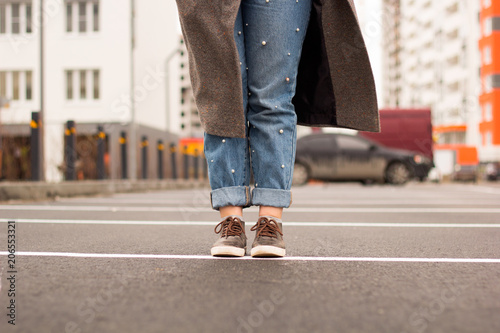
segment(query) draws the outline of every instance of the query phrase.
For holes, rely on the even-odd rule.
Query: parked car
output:
[[[476,182],[478,177],[478,170],[479,160],[478,155],[477,148],[473,146],[457,145],[442,145],[438,148],[441,150],[450,147],[455,151],[455,158],[453,171],[450,178],[454,181],[469,181]]]
[[[360,136],[340,134],[321,133],[306,136],[297,140],[297,149],[293,180],[294,185],[304,184],[310,179],[333,181],[361,181],[365,183],[374,182],[384,182],[394,184],[404,184],[414,177],[425,178],[432,167],[432,161],[419,153],[398,149],[388,148]]]
[[[490,181],[493,181],[500,180],[500,162],[491,162],[487,164],[485,169],[486,179]]]
[[[455,167],[454,171],[451,176],[452,181],[466,181],[477,182],[478,176],[478,169],[477,165],[464,165],[456,164]]]

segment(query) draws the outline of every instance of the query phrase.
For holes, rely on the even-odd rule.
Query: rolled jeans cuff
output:
[[[250,206],[250,188],[246,186],[233,186],[231,187],[225,187],[213,190],[212,190],[210,195],[212,208],[219,211],[219,208],[227,206],[236,206],[245,208]]]
[[[274,207],[287,208],[291,205],[292,199],[292,195],[290,190],[275,189],[267,188],[254,188],[252,191],[252,196],[251,201],[252,205],[259,206],[269,206]]]

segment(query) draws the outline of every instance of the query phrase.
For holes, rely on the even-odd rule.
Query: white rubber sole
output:
[[[246,252],[246,248],[241,248],[230,246],[217,246],[211,248],[211,255],[214,256],[229,256],[240,257],[244,256]]]
[[[269,246],[261,245],[262,246],[257,246],[251,249],[251,256],[254,257],[254,256],[261,257],[284,257],[286,253],[285,249],[273,246]]]

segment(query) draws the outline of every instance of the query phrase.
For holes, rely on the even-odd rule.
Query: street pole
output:
[[[44,144],[45,134],[44,127],[45,123],[44,88],[44,77],[45,73],[44,68],[44,17],[43,12],[44,4],[44,0],[40,0],[40,49],[39,53],[40,59],[40,102],[39,121],[41,125],[40,128],[40,138],[39,167],[41,172],[40,179],[41,181],[45,180],[45,163]]]
[[[135,0],[130,0],[131,12],[131,22],[130,20],[131,27],[130,34],[131,32],[130,66],[131,86],[130,97],[131,107],[130,134],[128,139],[129,143],[128,146],[130,150],[130,172],[129,179],[134,180],[138,179],[137,178],[137,132],[135,114],[135,98],[134,94],[135,86],[135,68],[134,64],[135,34]]]

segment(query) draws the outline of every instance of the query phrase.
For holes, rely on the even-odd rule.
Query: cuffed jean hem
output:
[[[283,208],[287,208],[291,205],[292,199],[292,195],[290,190],[275,189],[267,188],[253,188],[252,193],[251,204],[257,206],[267,206]]]
[[[236,206],[245,208],[250,206],[250,188],[246,186],[234,186],[230,187],[226,187],[212,190],[210,195],[212,208],[215,210],[219,210],[219,208],[227,206]]]

